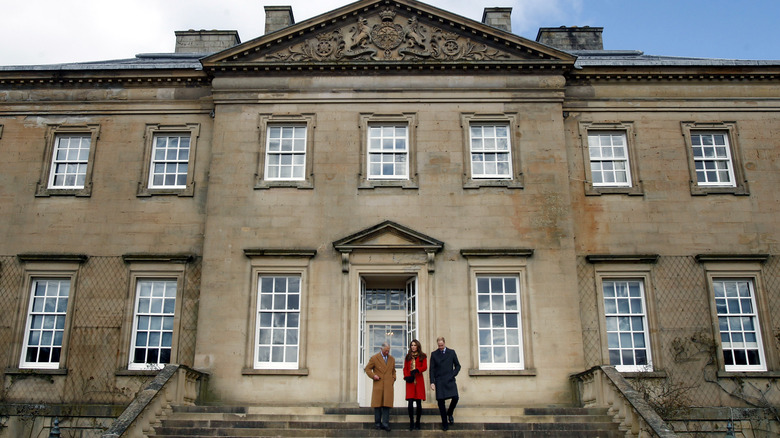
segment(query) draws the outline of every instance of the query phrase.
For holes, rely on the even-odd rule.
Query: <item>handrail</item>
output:
[[[208,375],[179,364],[169,364],[164,367],[154,378],[135,398],[112,424],[107,431],[102,434],[102,438],[137,437],[145,436],[158,421],[160,416],[171,409],[171,404],[193,405],[200,394],[200,384]]]
[[[570,377],[573,382],[581,404],[585,407],[606,407],[622,430],[626,432],[626,437],[639,437],[652,436],[662,438],[678,437],[672,429],[617,370],[612,366],[604,366],[600,365]]]

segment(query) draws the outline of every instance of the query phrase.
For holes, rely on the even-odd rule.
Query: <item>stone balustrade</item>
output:
[[[160,420],[172,411],[172,405],[194,405],[199,396],[202,384],[208,375],[181,365],[172,364],[164,367],[147,387],[143,389],[103,435],[102,438],[113,438],[126,437],[131,438],[148,436],[154,427],[160,424]]]
[[[624,431],[626,438],[641,438],[650,437],[669,438],[677,436],[671,428],[647,403],[643,398],[613,366],[597,366],[571,377],[575,387],[575,391],[583,407],[592,407],[607,408],[614,421],[620,424],[620,430]]]

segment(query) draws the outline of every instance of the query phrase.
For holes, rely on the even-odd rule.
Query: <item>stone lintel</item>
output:
[[[87,261],[89,257],[84,254],[47,253],[26,253],[16,255],[21,262],[72,262],[83,263]]]
[[[469,257],[529,257],[533,255],[534,251],[533,249],[521,248],[476,248],[474,249],[461,249],[460,253],[464,257],[468,258]]]
[[[244,250],[245,256],[250,258],[257,257],[301,257],[312,258],[316,255],[317,251],[316,249],[285,249],[263,248],[248,248]]]
[[[696,261],[701,263],[706,262],[758,262],[763,263],[767,261],[769,257],[769,254],[699,254],[695,256]]]
[[[591,263],[648,263],[655,264],[660,256],[657,254],[592,254],[586,256],[586,260]]]
[[[126,254],[122,255],[123,260],[125,263],[140,262],[152,262],[183,263],[187,263],[191,262],[196,258],[196,254],[186,253],[165,254],[143,253],[138,253],[136,254]]]

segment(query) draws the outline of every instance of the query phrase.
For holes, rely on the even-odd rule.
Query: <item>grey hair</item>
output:
[[[381,346],[382,348],[386,347],[390,347],[390,346],[387,342],[383,342]]]

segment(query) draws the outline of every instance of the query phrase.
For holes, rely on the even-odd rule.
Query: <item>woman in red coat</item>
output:
[[[403,372],[406,383],[406,399],[408,403],[408,412],[410,420],[410,430],[420,430],[420,421],[422,413],[421,402],[426,399],[424,378],[422,373],[427,370],[427,356],[423,352],[419,341],[415,339],[410,342],[409,350],[405,358],[404,363]],[[415,421],[413,405],[416,403],[416,421]]]

